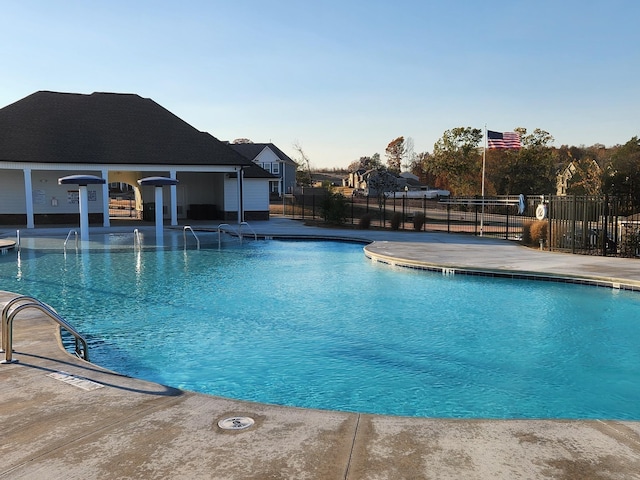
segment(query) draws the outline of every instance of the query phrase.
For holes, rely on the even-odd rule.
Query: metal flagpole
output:
[[[482,204],[481,208],[480,229],[480,236],[483,236],[484,205],[485,201],[485,170],[486,160],[487,138],[487,129],[485,124],[483,153],[482,168],[482,179],[481,190]]]

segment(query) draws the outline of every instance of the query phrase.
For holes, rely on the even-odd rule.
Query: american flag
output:
[[[521,147],[520,137],[518,133],[514,132],[498,132],[487,130],[488,149],[520,149]]]

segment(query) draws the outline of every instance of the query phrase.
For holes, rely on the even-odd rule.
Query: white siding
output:
[[[16,170],[2,170],[0,173],[2,180],[0,191],[0,214],[22,214],[26,213],[26,208],[24,184],[24,176],[22,171]]]
[[[79,209],[78,203],[70,203],[73,193],[78,191],[78,187],[74,185],[58,185],[59,178],[77,173],[70,171],[46,171],[38,170],[31,173],[32,182],[33,204],[34,214],[55,214],[78,213]],[[0,214],[26,214],[24,175],[22,170],[2,170],[2,188],[0,188]],[[87,189],[89,196],[89,213],[102,213],[102,196],[103,188],[107,188],[107,185],[89,185]],[[92,174],[100,175],[99,171]]]
[[[269,211],[269,179],[250,179],[244,179],[243,188],[243,198],[244,202],[243,209],[246,211]],[[224,210],[228,212],[231,211],[237,211],[238,200],[237,187],[237,179],[234,178],[225,180],[225,197]]]
[[[269,179],[245,179],[243,191],[244,195],[244,211],[269,211]]]

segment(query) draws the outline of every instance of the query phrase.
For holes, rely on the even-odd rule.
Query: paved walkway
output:
[[[22,311],[13,330],[16,363],[0,366],[0,478],[23,479],[120,479],[127,478],[228,479],[548,479],[640,479],[640,422],[623,421],[481,420],[418,419],[299,409],[257,404],[191,393],[119,375],[66,354],[61,348],[56,327],[37,311]],[[471,237],[429,233],[344,230],[305,227],[295,221],[276,219],[251,224],[258,233],[273,236],[330,236],[367,238],[376,242],[367,247],[369,254],[381,260],[430,267],[561,275],[636,286],[640,281],[640,261],[550,254],[527,249],[508,242]],[[222,430],[217,421],[235,417],[251,417],[256,423],[246,430]],[[14,295],[0,291],[0,307]],[[36,229],[38,234],[50,234],[54,230]],[[0,237],[12,235],[7,229]]]

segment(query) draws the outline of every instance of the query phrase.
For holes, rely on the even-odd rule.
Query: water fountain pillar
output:
[[[156,246],[163,246],[163,186],[167,185],[170,186],[174,186],[178,184],[178,180],[174,178],[162,177],[147,177],[136,181],[141,186],[155,186],[155,216],[156,238]]]
[[[92,175],[72,175],[70,176],[62,177],[58,179],[58,184],[63,185],[77,185],[79,189],[79,209],[80,219],[81,241],[84,247],[89,242],[89,224],[88,193],[87,186],[90,185],[104,184],[107,182],[104,178]],[[108,211],[102,214],[108,216]]]
[[[80,225],[80,237],[82,242],[87,242],[89,239],[89,231],[88,208],[88,194],[86,185],[79,185],[79,203]]]
[[[163,186],[155,186],[155,216],[156,238],[156,245],[163,245]]]

